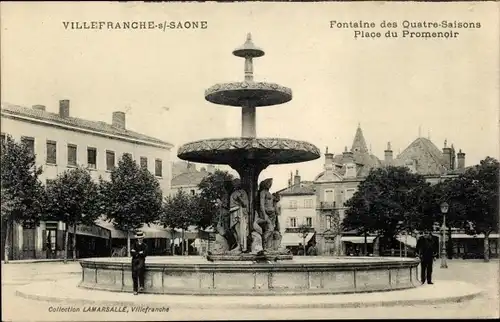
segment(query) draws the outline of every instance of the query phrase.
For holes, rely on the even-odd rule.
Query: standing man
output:
[[[421,265],[421,282],[423,285],[427,279],[427,284],[433,284],[432,280],[432,276],[434,256],[434,248],[435,250],[434,240],[430,231],[426,231],[424,236],[421,236],[418,241],[416,246],[418,255],[420,257]]]
[[[145,260],[147,253],[147,247],[145,243],[143,243],[143,232],[136,232],[136,242],[131,250],[132,260],[132,274],[134,295],[138,295],[138,291],[144,291],[145,269]]]

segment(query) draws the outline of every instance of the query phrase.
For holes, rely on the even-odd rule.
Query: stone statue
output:
[[[278,251],[282,249],[280,249],[282,236],[280,232],[280,223],[279,221],[281,213],[280,197],[277,193],[273,194],[273,203],[275,211],[274,214],[274,222],[272,219],[271,222],[274,226],[274,230],[271,236],[271,241],[268,243],[271,245],[271,249],[274,251]]]
[[[260,254],[264,251],[263,244],[263,236],[265,229],[266,224],[267,226],[267,221],[263,219],[260,217],[258,212],[256,212],[254,216],[254,221],[253,221],[251,237],[252,237],[251,252],[253,254]]]
[[[230,201],[230,195],[233,189],[231,180],[224,182],[224,192],[221,199],[218,199],[216,202],[218,211],[215,225],[216,237],[215,241],[211,247],[210,254],[222,254],[226,253],[235,248],[236,248],[237,244],[233,234],[230,228],[230,213],[229,209]]]
[[[234,248],[238,248],[241,252],[248,252],[247,239],[249,234],[248,230],[249,224],[248,225],[249,215],[249,203],[248,196],[245,190],[241,188],[241,183],[240,179],[235,179],[233,182],[233,191],[230,196],[230,205],[229,209],[230,215],[229,227],[232,233],[237,244],[238,245]]]
[[[272,185],[273,179],[269,178],[262,181],[259,186],[258,201],[259,206],[258,209],[260,218],[265,221],[262,237],[263,241],[263,246],[264,250],[272,250],[273,238],[276,227],[276,211],[275,206],[274,199],[273,195],[269,191]]]

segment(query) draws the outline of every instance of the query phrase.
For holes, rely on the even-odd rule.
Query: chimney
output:
[[[386,165],[391,165],[393,160],[393,151],[392,151],[390,142],[387,143],[387,148],[384,152],[385,160]]]
[[[324,166],[325,170],[329,170],[333,169],[333,154],[328,152],[328,147],[326,147],[325,159],[325,163]]]
[[[36,110],[45,111],[46,109],[47,108],[43,105],[33,105],[32,108]]]
[[[342,161],[344,164],[348,163],[352,163],[353,161],[353,155],[352,151],[348,151],[346,146],[344,151],[343,153],[343,157]]]
[[[296,173],[294,179],[294,185],[300,185],[301,179],[300,175],[299,174],[298,170],[296,170]]]
[[[444,141],[443,154],[443,163],[447,171],[452,169],[451,164],[451,151],[452,149],[447,147],[447,140]]]
[[[60,117],[66,118],[69,117],[70,100],[60,100],[59,103],[59,113]]]
[[[465,168],[465,152],[464,154],[461,150],[461,148],[457,154],[457,169],[461,171],[463,171]]]
[[[207,165],[207,172],[210,173],[214,173],[215,171],[215,166],[210,164],[211,165]]]
[[[125,113],[120,111],[116,111],[112,113],[112,126],[117,127],[115,128],[125,129]]]

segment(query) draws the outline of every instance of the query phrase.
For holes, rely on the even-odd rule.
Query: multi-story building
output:
[[[277,192],[280,197],[280,204],[281,212],[279,220],[280,224],[280,232],[282,235],[282,240],[281,245],[290,249],[295,254],[299,249],[300,244],[305,245],[314,241],[315,226],[317,218],[316,209],[316,197],[315,188],[312,181],[301,181],[301,177],[297,170],[295,176],[291,175],[289,182],[288,187]]]
[[[206,167],[201,167],[201,169],[197,171],[196,164],[187,162],[182,162],[180,163],[174,163],[174,167],[179,171],[176,175],[172,177],[171,186],[171,194],[176,194],[180,190],[188,193],[193,195],[199,193],[199,188],[198,186],[204,178],[215,171],[215,167],[213,165],[209,165],[205,168]],[[185,168],[181,166],[185,164]]]
[[[173,170],[177,174],[172,178],[171,185],[171,196],[175,195],[179,191],[183,191],[194,196],[200,192],[199,185],[204,178],[215,172],[215,166],[211,165],[208,165],[197,170],[196,164],[183,161],[173,163]],[[177,237],[174,241],[174,253],[178,253],[182,251],[181,243],[183,238],[187,246],[188,244],[187,250],[188,254],[193,254],[206,255],[208,251],[208,233],[201,231],[195,226],[190,226],[187,230],[183,232],[177,229]]]
[[[391,165],[408,167],[412,172],[421,174],[432,184],[456,176],[465,170],[465,154],[461,150],[455,154],[454,146],[448,147],[446,141],[442,152],[427,138],[419,137],[414,141],[395,158],[393,158],[393,152],[389,142],[384,154],[384,161],[380,160],[369,151],[361,128],[358,126],[351,149],[346,148],[343,153],[335,155],[326,151],[324,169],[314,180],[318,203],[318,217],[316,231],[316,237],[319,253],[324,254],[345,254],[357,249],[359,251],[360,245],[365,243],[365,239],[370,245],[374,240],[374,236],[353,236],[348,232],[340,232],[340,224],[345,215],[345,203],[354,195],[360,182],[364,181],[366,177],[372,169]],[[415,238],[410,236],[404,237],[405,242],[412,245],[416,244]]]
[[[126,127],[125,112],[113,112],[111,124],[100,121],[92,121],[70,116],[70,100],[60,100],[58,113],[49,112],[43,105],[36,105],[30,108],[4,103],[1,107],[1,136],[11,135],[15,140],[25,142],[36,156],[36,164],[43,167],[43,172],[40,178],[43,183],[49,182],[66,170],[79,166],[83,166],[89,169],[93,178],[97,179],[101,176],[108,180],[110,172],[118,163],[123,154],[130,154],[141,166],[150,170],[157,178],[164,194],[169,194],[171,181],[170,164],[170,151],[173,145],[164,141],[135,132]],[[10,237],[13,247],[11,254],[13,259],[32,258],[41,258],[53,256],[60,257],[63,253],[63,238],[66,228],[63,222],[44,221],[37,227],[24,227],[16,223]],[[112,228],[96,225],[92,227],[77,227],[77,236],[86,236],[90,238],[78,237],[77,242],[81,247],[82,256],[101,252],[110,248],[110,237],[120,238],[121,234]],[[83,254],[84,250],[90,254]]]

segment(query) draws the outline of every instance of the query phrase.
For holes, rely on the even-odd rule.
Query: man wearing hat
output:
[[[416,249],[421,261],[421,283],[424,284],[426,280],[428,284],[433,284],[432,279],[433,263],[435,256],[436,258],[434,240],[430,231],[426,230],[424,235],[419,238],[416,247]]]
[[[136,242],[131,249],[132,261],[132,274],[134,295],[138,295],[138,291],[144,291],[145,269],[145,260],[147,252],[147,247],[145,243],[143,243],[143,232],[140,231],[136,233]]]

